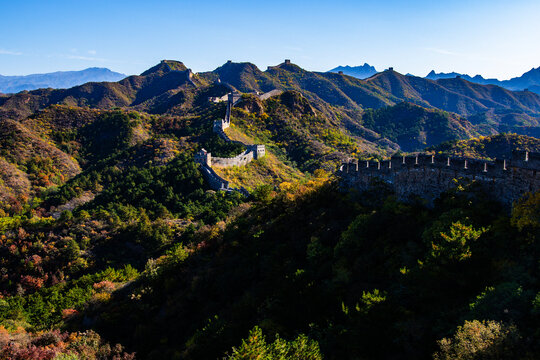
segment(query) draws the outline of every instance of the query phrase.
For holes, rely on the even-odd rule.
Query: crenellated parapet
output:
[[[253,152],[251,149],[247,149],[247,150],[238,155],[234,157],[229,157],[225,158],[219,157],[212,157],[212,166],[215,167],[225,168],[228,167],[238,166],[238,167],[246,165],[254,159]]]
[[[395,156],[388,160],[379,162],[373,161],[351,161],[342,165],[338,172],[345,187],[353,187],[362,190],[367,190],[372,182],[376,178],[385,182],[391,186],[399,198],[405,199],[412,195],[416,195],[431,200],[455,186],[455,179],[463,178],[478,182],[503,203],[510,204],[528,192],[537,192],[540,188],[540,154],[516,151],[510,160],[503,159],[492,161],[479,160],[470,158],[420,154],[412,156]]]

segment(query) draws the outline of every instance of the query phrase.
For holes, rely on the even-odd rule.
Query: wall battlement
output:
[[[510,204],[528,192],[535,192],[540,190],[540,153],[532,153],[515,151],[509,160],[486,161],[468,158],[448,157],[437,155],[395,156],[388,160],[380,162],[372,161],[351,161],[342,165],[338,172],[345,187],[357,188],[361,190],[367,190],[375,178],[382,180],[391,186],[399,198],[405,199],[411,195],[416,195],[432,201],[443,192],[455,187],[454,179],[463,178],[478,182],[499,200],[506,204]]]
[[[217,103],[225,101],[228,101],[230,94],[234,94],[232,99],[233,105],[236,105],[241,99],[242,94],[232,91],[234,92],[230,93],[224,95],[220,97],[210,97],[209,96],[208,101]],[[271,97],[279,95],[283,93],[283,90],[274,89],[265,93],[256,92],[254,93],[248,93],[256,96],[261,100],[265,100]]]
[[[247,149],[247,150],[240,154],[234,157],[225,158],[217,157],[212,157],[212,167],[223,167],[242,166],[246,165],[254,159],[253,155],[253,151],[251,149]]]

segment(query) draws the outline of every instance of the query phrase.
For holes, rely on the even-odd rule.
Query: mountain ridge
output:
[[[494,78],[485,78],[480,75],[471,76],[467,74],[463,74],[455,72],[445,73],[437,73],[433,70],[425,77],[432,80],[460,77],[469,81],[485,85],[497,85],[513,91],[519,91],[527,89],[536,93],[540,94],[540,67],[536,68],[533,68],[520,76],[505,80],[501,80]]]
[[[432,70],[423,78],[431,80],[458,78],[462,78],[475,83],[485,85],[496,85],[514,91],[522,91],[527,89],[540,95],[540,67],[534,68],[518,76],[505,80],[500,80],[496,78],[485,78],[479,74],[472,76],[464,73],[452,72],[438,72]],[[361,79],[366,79],[379,73],[373,66],[366,63],[361,66],[350,66],[348,65],[335,67],[327,72],[338,72]],[[415,75],[408,73],[407,76],[417,77]]]
[[[380,109],[397,106],[404,101],[427,109],[437,109],[447,113],[441,118],[426,112],[412,112],[418,119],[407,119],[417,125],[426,119],[444,120],[449,128],[459,132],[457,139],[477,134],[489,135],[501,132],[513,132],[530,135],[540,132],[540,96],[532,92],[515,92],[493,85],[482,85],[459,78],[431,80],[423,78],[403,75],[391,69],[376,74],[365,80],[338,73],[308,71],[289,61],[270,67],[263,71],[250,62],[236,63],[230,61],[212,71],[193,74],[181,61],[165,60],[139,75],[130,76],[117,82],[88,83],[68,89],[42,89],[11,95],[0,96],[0,118],[23,119],[40,110],[54,104],[102,109],[112,109],[116,107],[154,114],[178,116],[187,116],[195,113],[207,106],[209,97],[220,97],[233,90],[245,93],[260,93],[276,89],[284,91],[296,91],[310,101],[311,105],[343,129],[372,142],[381,143],[375,133],[385,132],[366,128],[362,122],[362,115],[368,109]],[[414,134],[409,134],[406,148],[417,149],[425,142],[413,140]],[[387,146],[394,148],[391,139]],[[399,106],[395,109],[406,109]],[[451,140],[451,136],[443,140]],[[428,139],[427,144],[433,145]]]

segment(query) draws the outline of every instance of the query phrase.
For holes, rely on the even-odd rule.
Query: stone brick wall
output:
[[[265,145],[261,145],[257,144],[258,145],[248,145],[248,149],[253,152],[253,155],[254,159],[258,159],[264,157],[265,155]]]
[[[212,158],[211,153],[208,153],[204,148],[195,154],[194,159],[195,162],[210,167],[212,166]]]
[[[217,167],[223,167],[242,166],[246,165],[254,159],[254,153],[252,149],[248,149],[241,154],[235,157],[228,158],[212,157],[212,166]]]
[[[508,205],[528,192],[535,192],[540,190],[540,153],[514,152],[511,160],[484,161],[466,158],[451,158],[439,156],[422,155],[403,157],[392,157],[389,161],[377,162],[350,162],[342,165],[339,172],[343,186],[364,190],[368,190],[373,179],[379,179],[390,185],[400,199],[406,199],[411,195],[416,195],[424,198],[431,202],[443,192],[456,186],[454,179],[465,178],[478,182],[491,194],[497,199]]]
[[[229,182],[226,180],[222,178],[211,168],[205,165],[201,165],[201,169],[203,176],[208,183],[209,183],[210,187],[211,188],[215,190],[222,190],[226,191],[230,189],[229,186]]]
[[[279,95],[283,93],[283,92],[284,91],[275,89],[273,90],[272,90],[263,94],[259,95],[259,99],[264,100],[265,100],[271,97]]]
[[[211,189],[218,191],[234,191],[239,192],[246,196],[249,196],[249,192],[244,188],[238,188],[230,187],[228,181],[217,174],[207,162],[211,160],[211,155],[210,158],[205,155],[210,155],[210,153],[207,153],[203,148],[195,157],[195,161],[200,164],[200,169],[204,178],[208,183]]]

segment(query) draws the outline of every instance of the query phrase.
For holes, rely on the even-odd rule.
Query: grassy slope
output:
[[[301,172],[297,169],[279,160],[272,152],[268,147],[264,158],[253,161],[247,165],[242,167],[218,168],[213,168],[218,174],[229,181],[232,187],[244,187],[250,191],[255,189],[258,185],[270,185],[277,186],[284,182],[292,182],[303,179],[306,179],[306,175]],[[240,141],[246,144],[253,144],[257,142],[245,134],[238,128],[234,126],[226,130],[227,135],[234,140]]]
[[[95,170],[95,165],[117,151],[132,148],[132,152],[118,164],[123,167],[153,163],[159,165],[165,163],[178,154],[180,148],[191,148],[184,139],[175,137],[174,132],[181,132],[185,122],[180,119],[164,119],[132,111],[113,111],[53,105],[20,122],[9,120],[0,120],[0,202],[0,209],[16,211],[34,196],[38,196],[45,191],[51,191],[54,187],[63,185],[67,181],[87,169]],[[158,132],[162,132],[163,136],[151,137]]]

